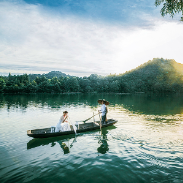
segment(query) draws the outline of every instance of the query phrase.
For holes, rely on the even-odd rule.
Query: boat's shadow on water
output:
[[[83,136],[84,134],[88,134],[88,135],[92,133],[92,134],[100,130],[95,130],[93,131],[76,134],[72,134],[63,136],[54,137],[44,138],[35,138],[30,140],[27,144],[27,150],[30,149],[51,144],[51,147],[55,146],[56,143],[54,142],[58,142],[63,150],[65,150],[66,153],[70,153],[69,152],[69,148],[70,148],[74,145],[73,144],[79,136]],[[102,128],[101,134],[101,138],[104,139],[105,139],[108,132],[108,131],[117,128],[114,126],[109,126],[105,128]],[[64,143],[61,142],[66,141],[72,140],[70,139],[73,139],[72,144],[71,142],[70,147],[67,147]],[[67,152],[67,148],[68,148],[68,152]]]
[[[74,134],[70,134],[72,135],[62,136],[57,137],[43,138],[35,138],[30,140],[27,144],[27,149],[31,149],[37,147],[46,145],[51,144],[52,148],[55,144],[55,142],[67,140],[69,140],[76,137],[76,135]]]

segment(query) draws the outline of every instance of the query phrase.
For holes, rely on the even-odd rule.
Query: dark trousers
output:
[[[106,118],[106,113],[103,117],[102,115],[102,121],[101,119],[102,126],[105,122]]]

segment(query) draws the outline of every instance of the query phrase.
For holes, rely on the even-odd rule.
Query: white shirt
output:
[[[104,104],[102,104],[101,109],[102,115],[103,117],[106,113],[106,105]]]

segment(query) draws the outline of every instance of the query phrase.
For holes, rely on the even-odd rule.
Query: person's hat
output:
[[[109,105],[109,102],[104,99],[99,99],[98,102],[100,104],[102,104],[102,101],[105,105]]]

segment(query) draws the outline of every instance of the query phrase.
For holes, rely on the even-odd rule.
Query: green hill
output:
[[[183,64],[178,63],[174,60],[170,59],[157,58],[147,62],[132,70],[121,75],[121,79],[124,83],[127,88],[128,92],[132,91],[139,92],[153,91],[154,92],[173,92],[182,91],[183,77]]]
[[[45,75],[46,78],[51,79],[54,77],[60,78],[58,77],[65,77],[70,75],[66,75],[66,74],[59,71],[52,71],[46,74]]]

